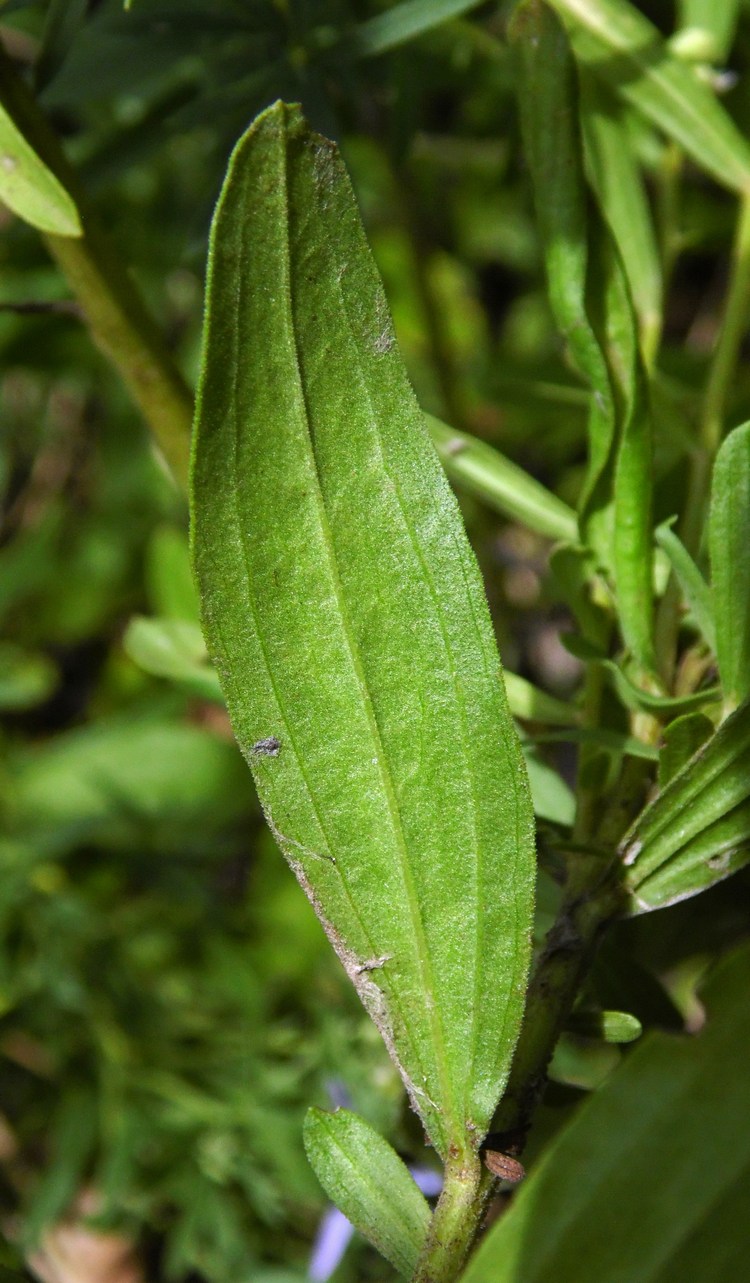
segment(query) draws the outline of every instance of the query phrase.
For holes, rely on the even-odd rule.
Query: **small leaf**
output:
[[[658,784],[661,791],[676,776],[700,748],[704,745],[714,732],[714,725],[708,717],[698,711],[679,716],[662,731],[662,743],[659,754]]]
[[[378,55],[404,44],[448,20],[462,15],[477,7],[482,0],[403,0],[357,26],[347,42],[354,56],[367,57]]]
[[[567,726],[577,724],[580,715],[574,705],[563,702],[534,686],[530,681],[505,670],[505,683],[510,707],[513,714],[518,718],[550,724]]]
[[[633,913],[643,912],[683,899],[726,877],[750,857],[747,845],[750,838],[750,704],[746,702],[723,722],[717,731],[640,815],[622,843],[621,850],[627,868],[625,882],[633,897]]]
[[[488,444],[466,433],[456,431],[432,416],[427,414],[428,427],[448,477],[461,488],[475,495],[504,516],[519,522],[540,534],[552,539],[570,542],[577,540],[578,532],[575,512],[526,472]]]
[[[642,1035],[642,1025],[636,1017],[626,1012],[578,1009],[567,1019],[565,1027],[568,1032],[580,1037],[595,1039],[614,1044],[628,1043],[636,1040]]]
[[[568,742],[599,747],[610,753],[627,755],[655,762],[658,758],[658,750],[654,745],[605,727],[576,727],[559,731],[536,733],[533,739],[539,743]]]
[[[731,708],[750,696],[750,421],[733,430],[722,444],[714,463],[709,520],[709,541],[717,656],[726,706]]]
[[[744,1277],[747,1259],[747,1190],[750,1177],[750,1130],[740,1122],[750,1116],[750,1077],[746,1071],[750,1050],[750,949],[745,945],[716,966],[702,995],[707,1009],[707,1025],[697,1037],[649,1032],[603,1085],[577,1110],[571,1122],[552,1141],[506,1211],[487,1234],[463,1275],[460,1283],[636,1283],[707,1283]]]
[[[680,696],[668,696],[645,690],[634,684],[615,661],[603,659],[598,661],[606,669],[612,680],[612,684],[624,705],[631,710],[675,715],[706,704],[715,703],[722,697],[718,688],[714,687]]]
[[[297,108],[278,104],[260,116],[236,148],[214,221],[205,344],[194,453],[193,544],[207,634],[237,738],[253,770],[269,824],[403,1075],[412,1102],[440,1154],[472,1152],[481,1139],[505,1080],[522,1013],[529,948],[535,858],[531,801],[519,741],[508,710],[492,628],[476,561],[396,348],[387,307],[341,158],[332,143],[309,131]]]
[[[711,591],[703,576],[687,550],[671,528],[671,522],[665,522],[655,530],[656,543],[666,552],[686,602],[703,637],[713,652],[716,648],[716,642]]]
[[[55,663],[44,655],[27,651],[11,642],[0,642],[0,710],[11,711],[32,708],[49,698],[58,684],[59,674]]]
[[[728,114],[691,67],[671,55],[657,28],[627,0],[549,0],[566,21],[576,55],[585,66],[640,111],[648,119],[681,146],[689,156],[718,182],[737,191],[750,189],[750,148]]]
[[[534,812],[540,818],[565,827],[572,826],[575,816],[576,802],[572,791],[556,770],[546,762],[535,748],[533,742],[524,740],[523,744],[525,761],[530,783]]]
[[[392,1148],[365,1120],[344,1108],[331,1113],[312,1108],[307,1112],[304,1128],[304,1140],[307,1156],[324,1190],[351,1222],[403,1276],[411,1276],[425,1240],[431,1216],[430,1208],[405,1165]]]
[[[722,63],[727,57],[732,45],[739,16],[742,0],[721,0],[721,4],[715,0],[678,0],[680,35],[700,35],[704,41],[703,61]]]
[[[199,626],[184,620],[137,617],[129,623],[123,638],[123,647],[130,658],[144,671],[182,684],[197,696],[220,704],[224,703],[218,676],[209,664],[204,640]]]
[[[82,228],[75,203],[60,181],[44,163],[24,136],[4,106],[0,104],[0,199],[21,218],[41,231],[67,237],[78,237],[82,235]]]

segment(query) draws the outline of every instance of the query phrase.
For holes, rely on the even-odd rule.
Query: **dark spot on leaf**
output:
[[[281,746],[281,742],[275,737],[270,737],[258,741],[252,746],[251,751],[255,756],[265,756],[274,757],[278,756]]]

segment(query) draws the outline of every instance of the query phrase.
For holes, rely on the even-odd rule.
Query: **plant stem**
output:
[[[81,306],[94,341],[115,366],[143,414],[166,461],[179,484],[187,487],[193,396],[169,352],[158,329],[105,235],[98,227],[81,186],[37,102],[0,44],[0,100],[46,165],[53,171],[70,193],[77,206],[85,233],[80,237],[46,236],[46,243],[65,274]]]
[[[507,1152],[521,1153],[533,1112],[546,1082],[546,1069],[556,1044],[593,957],[600,934],[606,923],[618,915],[622,902],[616,877],[600,875],[599,885],[594,889],[576,894],[573,888],[548,936],[528,990],[524,1019],[506,1090],[493,1120],[491,1146]],[[596,864],[601,871],[601,859]]]
[[[479,1158],[470,1152],[458,1157],[449,1159],[445,1167],[443,1189],[430,1225],[427,1241],[417,1264],[412,1283],[453,1283],[458,1277],[480,1226],[481,1219],[493,1186],[493,1179],[489,1173],[483,1170]]]

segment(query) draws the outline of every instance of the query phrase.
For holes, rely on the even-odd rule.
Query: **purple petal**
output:
[[[323,1215],[314,1243],[308,1268],[308,1278],[314,1283],[325,1283],[337,1268],[354,1233],[354,1228],[340,1210],[331,1205]]]

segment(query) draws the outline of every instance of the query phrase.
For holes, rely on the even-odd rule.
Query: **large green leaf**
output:
[[[656,27],[634,6],[623,0],[549,0],[567,22],[576,54],[582,63],[614,89],[681,146],[690,157],[721,183],[733,189],[744,191],[750,189],[750,147],[712,92],[691,67],[672,55]]]
[[[726,705],[731,708],[750,695],[750,421],[733,430],[721,446],[714,465],[709,522],[709,540],[717,656]]]
[[[626,870],[626,885],[632,896],[632,912],[637,913],[669,905],[721,880],[750,859],[750,702],[746,702],[720,726],[641,814],[621,844]]]
[[[4,106],[0,105],[0,199],[21,218],[40,230],[62,236],[79,237],[82,233],[79,215],[74,201],[60,181],[45,164],[28,141]]]
[[[330,1113],[310,1108],[305,1119],[304,1142],[308,1158],[325,1191],[359,1231],[373,1243],[401,1274],[411,1276],[424,1243],[431,1215],[429,1205],[403,1162],[384,1138],[359,1116],[345,1109]]]
[[[511,721],[479,572],[398,353],[385,300],[344,167],[333,144],[309,131],[298,109],[278,103],[261,116],[237,146],[213,223],[205,342],[194,455],[194,558],[202,593],[205,627],[238,740],[253,770],[269,823],[400,1069],[411,1099],[440,1154],[477,1147],[502,1087],[520,1022],[528,958],[534,860],[530,796],[518,740]]]
[[[747,1192],[750,1175],[750,1130],[744,1124],[750,1113],[750,1006],[746,1000],[750,981],[750,949],[744,947],[718,965],[702,995],[708,1011],[707,1027],[697,1036],[679,1038],[662,1033],[648,1035],[602,1088],[587,1101],[564,1131],[553,1142],[506,1212],[488,1235],[462,1277],[462,1283],[674,1283],[708,1283],[745,1277],[748,1251]]]

